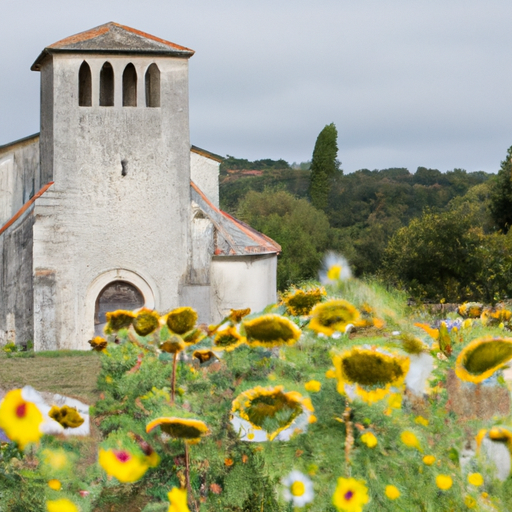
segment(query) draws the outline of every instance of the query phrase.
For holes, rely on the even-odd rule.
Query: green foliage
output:
[[[277,280],[279,290],[287,288],[290,284],[316,277],[324,252],[332,245],[333,234],[326,216],[323,212],[316,210],[306,199],[297,199],[287,192],[266,190],[262,193],[254,192],[249,192],[240,204],[237,216],[241,219],[279,243],[283,249],[278,261]]]
[[[318,136],[315,145],[312,158],[311,169],[309,193],[313,206],[320,210],[325,210],[328,205],[328,198],[331,183],[337,174],[341,174],[337,157],[338,148],[337,143],[337,131],[334,123],[325,126]]]
[[[501,162],[501,167],[497,175],[492,191],[490,206],[491,213],[497,229],[507,232],[510,228],[512,224],[512,147],[509,147],[505,160]]]

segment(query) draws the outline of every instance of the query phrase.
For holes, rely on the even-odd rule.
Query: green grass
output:
[[[100,360],[97,353],[81,351],[65,350],[61,351],[37,352],[21,352],[8,355],[0,352],[0,388],[4,391],[30,385],[38,391],[57,393],[81,400],[90,405],[94,404],[99,399],[99,392],[97,388],[97,377],[100,370]]]

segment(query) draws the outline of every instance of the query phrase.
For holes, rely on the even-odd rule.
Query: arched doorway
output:
[[[145,302],[144,297],[140,290],[135,286],[126,281],[117,280],[109,283],[100,291],[96,300],[94,320],[95,326],[95,336],[104,336],[103,332],[106,322],[106,313],[120,309],[126,310],[130,310],[138,309],[144,306]]]

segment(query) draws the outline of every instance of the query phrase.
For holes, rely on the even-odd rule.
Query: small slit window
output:
[[[137,74],[134,65],[130,63],[126,67],[123,73],[123,106],[129,106],[133,107],[137,106]]]
[[[149,66],[146,72],[145,77],[146,107],[160,107],[160,72],[158,66],[154,63]]]
[[[100,106],[114,106],[114,72],[112,66],[108,61],[103,66],[100,73]]]
[[[91,71],[88,63],[84,61],[80,67],[79,72],[78,80],[79,96],[79,106],[89,107],[92,106],[92,80]]]

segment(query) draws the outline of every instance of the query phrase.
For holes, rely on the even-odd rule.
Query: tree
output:
[[[262,192],[251,191],[240,201],[237,216],[244,221],[273,239],[281,245],[282,251],[278,260],[277,279],[278,289],[283,290],[292,284],[307,280],[316,278],[322,259],[326,250],[333,249],[332,244],[336,234],[331,229],[326,215],[322,212],[317,210],[305,199],[298,199],[282,189],[275,191],[267,189]]]
[[[328,199],[331,181],[340,171],[337,156],[338,149],[337,144],[337,130],[334,123],[325,126],[318,136],[315,145],[312,158],[311,169],[309,193],[313,206],[320,210],[326,210],[328,203]]]
[[[506,234],[512,225],[512,146],[507,151],[506,159],[501,163],[501,167],[496,177],[490,199],[490,210],[497,229],[502,229]]]

